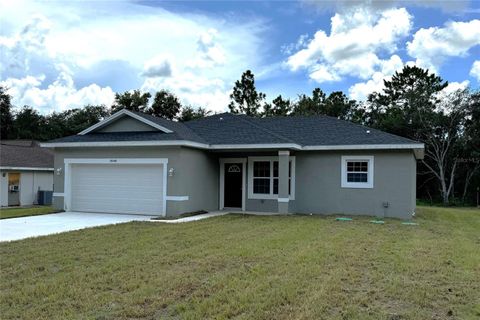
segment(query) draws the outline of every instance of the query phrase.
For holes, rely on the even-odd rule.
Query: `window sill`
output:
[[[369,183],[348,183],[344,182],[343,184],[342,182],[341,188],[362,189],[373,189],[373,185]]]

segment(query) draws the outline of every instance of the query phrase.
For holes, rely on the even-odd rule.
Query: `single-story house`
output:
[[[416,189],[416,161],[423,157],[424,144],[328,116],[255,118],[247,116],[225,113],[183,123],[123,110],[75,135],[50,141],[41,145],[55,150],[54,205],[60,209],[83,212],[102,212],[172,216],[200,210],[221,210],[267,212],[278,213],[372,215],[402,218],[410,218],[415,211]]]
[[[38,204],[38,191],[53,191],[54,156],[52,151],[41,147],[38,142],[30,140],[0,140],[0,206],[26,206]]]

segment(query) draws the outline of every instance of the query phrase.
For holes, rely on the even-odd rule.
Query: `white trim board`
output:
[[[65,164],[75,163],[76,164],[168,164],[168,158],[65,158],[64,161]]]
[[[384,150],[401,149],[424,149],[424,143],[416,144],[411,144],[371,144],[349,145],[330,145],[306,146],[301,149],[304,150],[373,150],[380,149]]]
[[[148,125],[161,131],[165,133],[172,133],[173,131],[156,123],[146,119],[128,110],[124,109],[122,110],[86,129],[77,134],[84,135],[97,129],[103,128],[113,121],[118,119],[124,116],[129,116]]]
[[[189,200],[189,196],[167,196],[166,199],[168,201],[187,201]]]
[[[50,168],[32,167],[16,167],[2,166],[1,165],[0,170],[15,170],[32,171],[54,171],[54,168]]]
[[[209,149],[209,145],[207,144],[184,140],[167,140],[155,141],[152,140],[148,141],[113,141],[91,142],[77,142],[41,143],[39,146],[48,148],[63,147],[133,147],[156,146],[184,146],[201,149]]]
[[[168,174],[167,170],[168,158],[65,158],[64,161],[65,168],[64,175],[64,210],[68,211],[71,207],[71,168],[72,164],[108,164],[112,165],[119,164],[157,164],[162,165],[163,173],[163,191],[162,216],[166,216],[167,204],[166,205],[167,197],[167,182]]]
[[[224,180],[225,172],[224,174],[225,168],[225,163],[242,163],[242,206],[241,210],[244,211],[246,210],[246,168],[247,158],[220,158],[219,161],[220,165],[219,184],[220,185],[219,190],[220,195],[219,196],[219,209],[221,210],[226,209],[224,205],[224,196],[225,178]]]
[[[112,141],[90,142],[64,142],[40,143],[41,147],[51,148],[60,147],[133,147],[156,146],[183,146],[201,149],[216,150],[238,150],[261,149],[291,149],[301,151],[322,151],[345,150],[389,150],[420,149],[424,149],[424,144],[380,144],[358,145],[329,145],[307,146],[303,147],[297,144],[246,144],[224,145],[219,144],[215,145],[211,145],[203,143],[185,140],[169,140],[151,141]]]
[[[58,193],[54,192],[53,195],[53,197],[64,197],[64,193]]]

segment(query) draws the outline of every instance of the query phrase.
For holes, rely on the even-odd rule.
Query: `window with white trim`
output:
[[[342,188],[373,188],[373,180],[374,160],[374,156],[342,156],[342,160],[341,184]]]
[[[249,160],[249,165],[248,169],[249,175],[248,183],[249,197],[251,199],[274,199],[278,198],[279,180],[279,164],[278,157],[251,157]],[[289,165],[289,194],[291,199],[294,199],[294,178],[295,158],[290,156]]]

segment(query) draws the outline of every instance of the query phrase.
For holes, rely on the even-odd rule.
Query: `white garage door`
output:
[[[161,215],[163,212],[163,164],[72,164],[71,169],[71,207],[73,211],[96,212],[119,213],[151,215]]]

